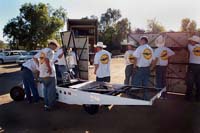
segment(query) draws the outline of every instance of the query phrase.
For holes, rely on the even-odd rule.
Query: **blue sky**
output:
[[[44,3],[48,3],[55,8],[57,8],[61,6],[67,10],[69,18],[82,18],[80,17],[95,15],[99,17],[101,14],[105,12],[107,8],[111,8],[120,9],[123,16],[129,19],[131,23],[133,28],[137,27],[146,29],[147,25],[147,19],[151,19],[156,18],[159,22],[165,26],[167,30],[180,30],[180,23],[181,19],[187,17],[192,19],[196,21],[199,28],[200,28],[200,0],[143,0],[0,0],[0,40],[6,40],[3,37],[3,28],[6,23],[11,19],[15,17],[19,14],[19,9],[21,5],[27,2],[36,3],[42,2]]]

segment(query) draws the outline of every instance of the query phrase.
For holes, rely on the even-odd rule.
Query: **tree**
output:
[[[126,18],[121,19],[123,20],[118,21],[116,25],[115,26],[117,34],[120,35],[120,39],[124,39],[128,36],[127,35],[131,30],[130,24],[131,25],[128,19]]]
[[[100,23],[104,29],[108,28],[110,26],[114,24],[112,23],[115,23],[120,17],[121,19],[122,14],[121,16],[121,13],[119,9],[114,9],[108,8],[106,12],[107,13],[104,13],[102,14],[100,19]]]
[[[184,32],[196,32],[197,30],[197,25],[195,21],[193,20],[188,19],[190,18],[185,18],[181,20],[181,31]]]
[[[11,19],[5,26],[3,30],[4,36],[7,36],[11,42],[16,48],[20,45],[24,46],[27,49],[34,49],[39,45],[44,47],[48,39],[55,37],[56,32],[60,30],[59,29],[63,27],[65,22],[67,13],[64,9],[60,7],[61,8],[54,10],[48,3],[47,5],[42,3],[36,4],[26,3],[20,7],[20,14],[15,18]]]
[[[156,19],[149,19],[151,20],[147,20],[148,25],[147,23],[148,32],[157,33],[164,32],[165,31],[165,27],[159,23]]]

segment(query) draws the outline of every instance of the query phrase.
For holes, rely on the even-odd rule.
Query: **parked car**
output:
[[[36,54],[40,51],[38,50],[31,50],[33,51],[23,53],[21,56],[20,55],[16,61],[16,63],[20,65],[20,66],[25,62],[30,59]]]
[[[17,59],[25,53],[27,52],[23,50],[14,50],[12,51],[5,51],[0,53],[0,64],[7,63],[16,62]]]

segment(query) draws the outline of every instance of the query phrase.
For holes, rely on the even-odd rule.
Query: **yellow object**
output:
[[[150,49],[146,48],[145,50],[144,48],[143,54],[144,58],[148,60],[150,60],[152,57],[152,53]]]
[[[107,54],[103,54],[100,59],[101,63],[104,64],[108,64],[109,60],[109,56]]]
[[[131,53],[128,58],[130,63],[134,64],[135,62],[135,58]]]
[[[196,56],[200,56],[200,46],[199,48],[198,46],[194,48],[193,51],[194,55]]]
[[[162,60],[168,60],[168,55],[167,50],[163,50],[160,56]]]

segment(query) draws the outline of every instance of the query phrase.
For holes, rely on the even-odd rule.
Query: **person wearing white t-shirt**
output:
[[[72,69],[74,73],[74,77],[77,78],[78,78],[78,72],[79,74],[78,66],[78,62],[79,58],[76,54],[74,48],[68,48],[68,52],[67,56],[69,68],[71,68]]]
[[[95,68],[94,73],[96,76],[96,81],[103,82],[110,82],[110,68],[111,56],[110,52],[107,51],[102,48],[106,48],[106,46],[102,44],[104,43],[102,42],[98,42],[96,46],[95,44],[94,47],[96,47],[97,51],[96,55],[95,53],[94,62]]]
[[[200,101],[200,37],[194,35],[188,39],[189,45],[188,43],[189,59],[189,66],[188,66],[186,82],[187,86],[186,94],[185,96],[186,100],[192,100],[192,96],[194,88],[194,84],[196,88],[196,93],[195,97],[196,101]]]
[[[155,49],[154,54],[155,59],[153,64],[154,64],[153,68],[156,64],[156,89],[161,89],[165,87],[166,87],[166,74],[168,63],[169,58],[175,54],[172,50],[167,47],[163,46],[165,45],[165,40],[163,36],[161,34],[157,39],[156,37],[155,44],[158,48]]]
[[[63,80],[65,75],[64,73],[67,72],[67,64],[64,54],[64,50],[63,49],[65,48],[61,47],[56,51],[54,58],[54,61],[57,66],[57,71],[56,69],[57,72],[56,73],[58,85],[60,82],[61,84]]]
[[[37,54],[33,57],[33,58],[37,64],[38,63],[39,76],[42,80],[44,87],[44,103],[45,103],[44,107],[45,111],[49,111],[54,105],[56,100],[56,76],[54,63],[53,58],[55,49],[59,46],[59,45],[56,40],[49,40],[48,47],[43,49]]]
[[[26,97],[27,101],[30,103],[35,102],[33,103],[37,103],[39,100],[39,96],[37,88],[35,84],[34,78],[34,74],[37,73],[37,64],[33,61],[35,60],[32,59],[28,60],[24,63],[22,65],[22,78],[24,86]],[[31,97],[31,96],[31,92],[33,95],[33,101]]]
[[[136,59],[136,64],[137,68],[132,81],[134,86],[143,87],[148,87],[149,80],[150,76],[150,66],[154,57],[153,51],[151,47],[148,44],[148,38],[146,36],[142,36],[140,39],[140,46],[134,51],[133,55]],[[143,97],[145,99],[147,99],[147,90],[145,89]]]
[[[130,85],[130,79],[132,79],[135,67],[135,59],[133,55],[135,45],[134,42],[128,42],[127,47],[127,51],[125,53],[124,58],[126,67],[125,70],[125,77],[124,84],[129,85]]]

